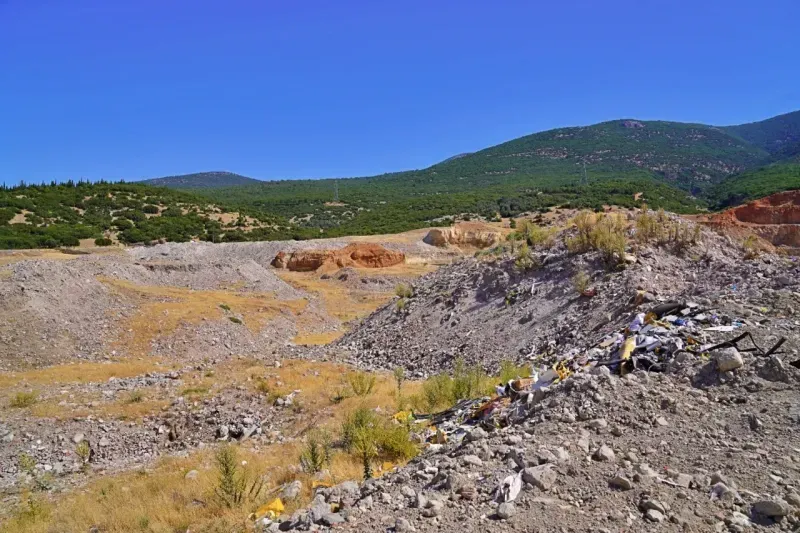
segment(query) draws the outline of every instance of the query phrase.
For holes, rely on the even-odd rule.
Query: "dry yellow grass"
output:
[[[167,366],[160,366],[156,360],[121,359],[102,363],[89,362],[59,365],[38,369],[19,372],[6,372],[0,373],[0,390],[25,385],[35,386],[72,383],[85,383],[106,381],[112,377],[121,378],[137,376],[149,372],[169,370]]]
[[[283,270],[277,270],[276,274],[282,279],[293,286],[301,290],[318,294],[321,298],[327,313],[343,322],[349,321],[366,316],[385,303],[391,298],[391,294],[352,290],[336,281],[320,279],[319,274],[312,272],[294,272]]]
[[[243,325],[254,332],[258,331],[269,321],[280,315],[295,318],[303,312],[307,304],[306,300],[278,300],[273,294],[259,293],[236,293],[220,290],[192,290],[186,288],[138,285],[125,281],[102,277],[98,280],[128,296],[132,296],[140,301],[139,312],[122,328],[125,332],[119,342],[120,348],[124,347],[132,353],[140,355],[149,353],[150,343],[154,338],[174,332],[180,324],[198,324],[205,318],[215,318],[222,319],[226,316],[242,317]],[[231,312],[226,312],[220,305],[229,307]]]
[[[88,531],[93,525],[108,533],[136,531],[168,532],[181,531],[240,531],[253,527],[248,517],[260,504],[276,496],[275,492],[264,496],[262,500],[232,510],[219,505],[212,496],[217,477],[213,464],[213,449],[194,452],[186,458],[164,458],[154,468],[103,477],[72,493],[54,496],[52,501],[42,503],[35,518],[23,504],[0,528],[3,533],[47,533],[51,531]],[[390,413],[394,411],[397,398],[394,380],[389,374],[379,374],[373,393],[365,398],[347,398],[337,403],[331,400],[351,369],[342,365],[295,360],[285,361],[281,368],[265,367],[253,361],[239,360],[219,367],[213,378],[215,388],[250,382],[254,386],[261,379],[271,387],[284,393],[299,388],[297,422],[283,434],[292,437],[300,436],[313,427],[324,427],[333,431],[348,412],[363,404]],[[283,483],[296,479],[302,480],[304,489],[299,500],[288,504],[285,513],[289,513],[310,501],[312,479],[297,468],[303,440],[298,439],[281,444],[239,448],[240,457],[253,472],[266,475],[268,490],[273,491]],[[329,469],[332,483],[361,478],[362,468],[359,460],[341,451],[335,455]],[[421,384],[409,382],[404,385],[404,395],[416,392]],[[375,468],[375,475],[380,475],[394,465],[384,464]],[[187,480],[184,476],[190,470],[198,470],[197,479]]]
[[[317,333],[301,333],[294,337],[293,342],[299,345],[326,345],[331,343],[340,338],[344,334],[344,330],[332,330],[334,331],[329,331]]]

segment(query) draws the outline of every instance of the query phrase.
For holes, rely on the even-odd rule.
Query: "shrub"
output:
[[[573,286],[578,294],[583,294],[589,287],[590,282],[590,278],[586,272],[580,269],[572,278],[572,282]]]
[[[243,324],[243,321],[237,317],[231,316],[229,317],[228,317],[230,321],[236,324],[240,324],[239,325]]]
[[[239,462],[236,449],[230,445],[223,445],[215,455],[215,463],[218,474],[217,484],[214,489],[214,493],[219,503],[228,508],[238,507],[248,502],[256,501],[262,493],[264,486],[263,476],[252,476]]]
[[[88,441],[83,440],[77,444],[75,450],[76,454],[83,464],[86,465],[90,462],[91,458],[91,448]]]
[[[538,265],[536,259],[531,252],[527,243],[523,243],[517,251],[515,258],[515,267],[523,271],[531,269]]]
[[[441,407],[448,407],[452,405],[451,400],[453,396],[453,380],[448,374],[437,374],[427,379],[422,386],[422,398],[424,402],[425,411],[432,412]]]
[[[467,368],[461,359],[455,362],[454,370],[452,392],[452,404],[460,400],[478,397],[485,392],[485,384],[487,380],[487,376],[479,365],[476,365],[471,368]]]
[[[395,293],[398,297],[403,298],[409,298],[413,297],[413,287],[410,285],[400,283],[395,288]]]
[[[512,218],[511,218],[509,222],[509,226],[511,229],[515,229],[517,226],[516,220]]]
[[[114,243],[111,239],[103,237],[104,238],[96,238],[94,242],[96,246],[103,247],[110,246]]]
[[[507,360],[503,360],[500,364],[500,369],[498,375],[498,380],[502,383],[506,383],[511,380],[518,378],[526,378],[531,375],[529,366],[525,365],[516,365],[513,361]]]
[[[393,370],[393,376],[395,380],[397,387],[397,394],[399,398],[401,394],[402,385],[405,380],[405,373],[403,367],[395,367]]]
[[[14,395],[10,402],[10,406],[16,408],[24,408],[29,407],[35,404],[38,399],[38,394],[34,391],[29,392],[19,392]]]
[[[328,465],[330,465],[332,457],[332,441],[329,433],[322,430],[312,430],[309,434],[300,457],[301,468],[307,473],[312,474],[320,472]]]
[[[370,460],[374,457],[379,457],[389,460],[408,459],[415,456],[418,452],[416,446],[411,442],[409,429],[405,426],[391,422],[363,405],[346,416],[341,428],[341,439],[343,446],[348,452],[357,454],[362,457],[367,454]]]
[[[149,204],[145,204],[142,208],[142,212],[146,213],[147,214],[158,214],[159,212],[159,208],[155,205]]]
[[[257,378],[255,384],[255,388],[256,392],[269,397],[272,393],[271,387],[266,379]]]
[[[349,374],[347,377],[348,382],[354,394],[360,397],[365,397],[372,393],[376,382],[376,377],[370,373],[358,371]]]
[[[591,233],[591,240],[593,247],[599,251],[605,263],[609,265],[613,265],[624,261],[626,241],[625,225],[620,216],[606,215],[597,223]]]
[[[526,221],[521,229],[526,240],[529,245],[535,247],[540,246],[544,248],[550,248],[555,242],[555,236],[556,232],[555,228],[546,228],[538,225],[532,222]]]
[[[399,298],[396,303],[396,307],[397,311],[402,311],[406,308],[407,304],[407,299],[405,298]]]
[[[225,311],[230,312],[231,310],[230,306],[229,306],[226,304],[219,304],[219,308]]]
[[[742,244],[745,259],[752,259],[757,258],[761,250],[761,246],[758,238],[754,235],[748,235],[744,240]]]
[[[129,395],[127,399],[127,403],[140,403],[144,400],[144,396],[141,390],[133,390]]]

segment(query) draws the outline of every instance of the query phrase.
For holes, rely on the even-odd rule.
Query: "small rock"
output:
[[[395,522],[395,533],[404,533],[417,531],[414,527],[406,518],[398,517]]]
[[[778,499],[771,500],[763,500],[756,502],[752,505],[752,513],[772,518],[778,518],[786,516],[789,514],[789,505],[785,501]]]
[[[462,459],[464,464],[479,467],[483,465],[483,461],[479,457],[475,455],[465,455]]]
[[[665,518],[664,514],[654,509],[649,509],[645,514],[645,518],[650,521],[656,523],[662,522]]]
[[[609,480],[609,484],[614,487],[618,488],[622,490],[630,490],[634,487],[631,481],[625,477],[621,475],[617,475]]]
[[[476,427],[465,436],[465,440],[468,442],[475,442],[484,439],[488,437],[488,433],[480,427]]]
[[[740,353],[735,347],[728,347],[720,350],[715,354],[715,358],[719,372],[728,372],[742,367],[744,363]]]
[[[524,482],[529,483],[542,490],[549,490],[553,483],[555,482],[557,475],[551,464],[545,464],[534,467],[527,468],[522,471],[522,478]]]
[[[513,516],[516,512],[516,508],[512,502],[504,502],[499,505],[497,509],[497,517],[504,520],[509,518]]]
[[[185,475],[185,479],[189,480],[193,480],[197,478],[199,476],[199,472],[196,470],[189,470]]]
[[[78,433],[73,436],[72,442],[73,440],[73,443],[78,444],[85,440],[85,435],[82,433]]]
[[[615,453],[611,448],[606,445],[602,445],[594,454],[594,459],[600,461],[615,461]]]

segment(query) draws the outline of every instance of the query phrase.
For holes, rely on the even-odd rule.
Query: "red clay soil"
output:
[[[284,252],[279,252],[271,263],[275,268],[283,268],[293,271],[315,271],[321,268],[328,269],[335,269],[347,267],[382,268],[404,263],[405,257],[402,252],[387,249],[379,245],[368,243],[358,243],[349,245],[339,250],[307,250],[288,253]]]
[[[800,247],[800,190],[779,193],[753,201],[747,204],[733,208],[707,218],[704,222],[709,225],[726,229],[736,234],[744,232],[751,232],[755,234],[776,246]]]

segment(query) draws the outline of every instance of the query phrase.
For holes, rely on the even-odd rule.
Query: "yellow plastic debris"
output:
[[[630,336],[630,337],[626,339],[622,347],[621,357],[622,361],[629,360],[634,349],[636,345],[636,341],[634,336]],[[627,371],[624,363],[620,365],[620,375],[626,375]]]
[[[276,518],[283,512],[285,508],[281,498],[277,498],[260,507],[255,513],[258,518],[264,517],[266,516],[272,519]]]
[[[402,423],[407,422],[413,420],[413,415],[411,411],[399,411],[393,416],[394,420]]]

